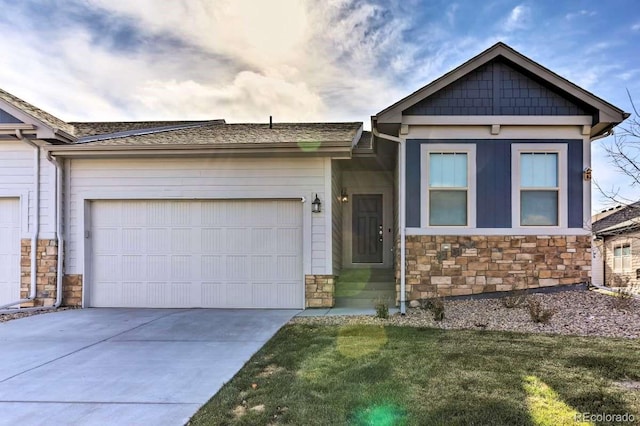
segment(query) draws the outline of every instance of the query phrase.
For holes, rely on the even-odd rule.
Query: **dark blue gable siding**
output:
[[[22,122],[13,116],[3,110],[0,109],[0,123],[22,123]]]
[[[569,99],[564,97],[530,77],[522,73],[509,65],[496,60],[479,68],[404,111],[403,115],[588,115],[592,115],[585,108]]]
[[[477,171],[476,182],[477,215],[476,222],[478,228],[511,228],[511,140],[484,140],[476,143],[476,167]]]
[[[472,143],[476,145],[476,228],[511,228],[511,143],[566,143],[568,147],[567,151],[568,171],[568,227],[573,228],[583,228],[582,140],[576,140],[459,140],[430,140],[416,139],[407,141],[406,186],[406,221],[407,227],[421,227],[421,193],[424,189],[421,180],[421,161],[420,148],[422,144],[433,143]]]

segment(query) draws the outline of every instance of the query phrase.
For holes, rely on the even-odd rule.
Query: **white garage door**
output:
[[[90,240],[91,254],[88,304],[95,307],[175,307],[240,308],[303,308],[302,245],[302,203],[295,201],[240,200],[192,201],[96,201],[92,203]]]
[[[13,302],[19,299],[20,293],[20,230],[19,199],[15,198],[0,198],[0,305]]]

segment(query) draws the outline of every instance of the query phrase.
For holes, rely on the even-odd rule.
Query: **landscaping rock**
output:
[[[335,325],[354,324],[388,325],[450,329],[497,330],[533,333],[632,338],[640,338],[640,300],[634,299],[626,309],[616,309],[612,303],[612,297],[598,292],[584,290],[582,291],[568,291],[535,295],[545,309],[553,309],[555,313],[548,324],[533,323],[526,305],[515,308],[506,308],[500,299],[462,300],[453,300],[445,301],[445,318],[441,321],[435,321],[431,311],[417,308],[408,308],[405,317],[397,314],[386,319],[380,319],[373,316],[342,316],[296,317],[291,321],[298,323]]]

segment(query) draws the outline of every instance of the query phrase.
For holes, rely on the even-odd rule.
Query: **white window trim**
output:
[[[612,243],[612,254],[613,272],[619,274],[629,273],[633,271],[632,258],[632,251],[633,249],[631,241],[620,241]],[[619,256],[620,262],[620,268],[616,270],[615,264],[615,260],[616,258],[615,253],[615,249],[619,247],[621,248],[621,256]],[[629,255],[622,254],[622,248],[629,245]],[[629,267],[627,268],[624,267],[624,260],[625,256],[629,258]]]
[[[421,167],[421,174],[420,178],[421,182],[421,228],[456,231],[462,229],[476,228],[476,143],[464,143],[462,144],[422,144],[420,153]],[[468,192],[467,209],[467,225],[463,226],[430,226],[429,223],[429,166],[428,155],[431,153],[466,153],[468,158],[467,167]]]
[[[512,229],[535,229],[539,231],[539,234],[545,234],[547,230],[568,229],[568,183],[567,144],[547,144],[525,143],[520,144],[514,143],[511,149],[512,173],[511,172],[512,184]],[[546,226],[524,225],[520,225],[520,196],[521,192],[520,181],[520,153],[558,153],[558,226]]]

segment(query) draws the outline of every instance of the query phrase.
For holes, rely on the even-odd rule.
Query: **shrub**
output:
[[[536,323],[541,323],[545,324],[549,322],[554,314],[555,314],[555,310],[551,309],[545,309],[539,299],[531,298],[527,302],[531,319]]]
[[[632,306],[634,298],[633,291],[627,288],[619,288],[614,291],[614,297],[612,300],[612,304],[615,309],[622,310],[627,310]]]
[[[375,304],[374,306],[376,311],[376,315],[374,315],[378,318],[384,319],[388,319],[389,315],[389,301],[383,298],[379,298],[375,300]]]
[[[502,298],[502,303],[504,307],[509,308],[515,308],[519,307],[524,306],[527,299],[527,294],[525,290],[517,290],[509,292],[505,297]]]
[[[443,321],[445,314],[445,307],[444,300],[440,297],[436,297],[428,300],[429,308],[432,311],[434,320],[437,321]]]

